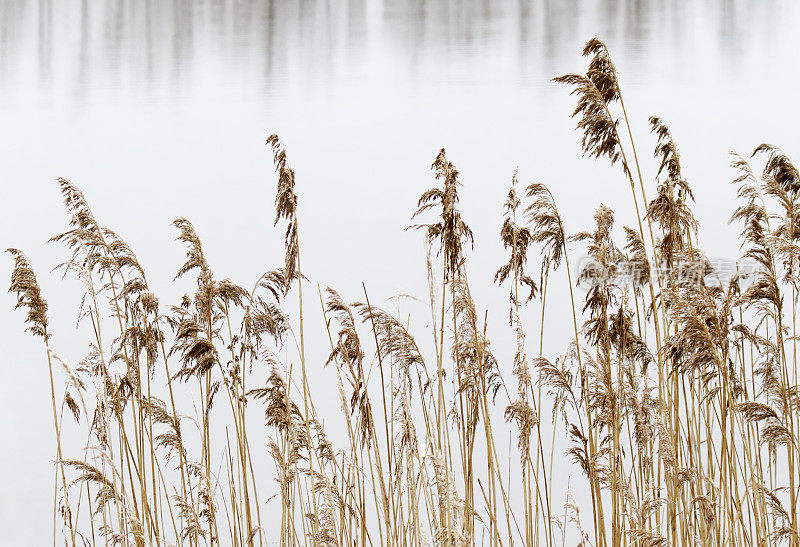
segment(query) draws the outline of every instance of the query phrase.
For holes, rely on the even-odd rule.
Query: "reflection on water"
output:
[[[755,65],[741,65],[749,50],[757,52],[789,22],[771,17],[781,7],[780,2],[739,0],[556,0],[526,1],[453,0],[225,1],[127,1],[91,2],[87,0],[3,0],[0,6],[0,87],[7,96],[31,82],[44,91],[66,92],[77,102],[85,102],[93,89],[133,89],[152,98],[188,93],[198,82],[251,87],[250,91],[279,93],[284,82],[297,80],[322,86],[331,81],[364,79],[392,63],[393,69],[408,71],[412,77],[473,82],[496,78],[528,80],[553,73],[566,56],[574,56],[574,45],[595,32],[611,43],[623,43],[630,62],[649,67],[650,72],[669,71],[670,66],[690,66],[697,47],[717,49],[723,69],[744,70]],[[669,66],[657,65],[666,58]]]

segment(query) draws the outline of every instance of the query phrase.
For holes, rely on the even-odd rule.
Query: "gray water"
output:
[[[734,202],[727,151],[748,153],[764,140],[782,146],[791,157],[799,158],[800,6],[790,0],[450,1],[154,1],[0,0],[0,246],[24,248],[37,268],[50,309],[54,348],[73,364],[86,353],[86,330],[75,331],[81,286],[49,271],[67,256],[61,248],[42,243],[67,225],[54,179],[67,176],[85,191],[101,221],[117,230],[132,245],[165,303],[175,303],[184,287],[170,282],[184,255],[169,221],[184,215],[194,222],[215,271],[249,286],[262,271],[281,263],[281,234],[272,228],[274,176],[264,140],[272,131],[281,134],[297,173],[304,271],[312,282],[335,286],[347,300],[360,299],[364,280],[372,300],[393,308],[386,299],[399,292],[426,299],[424,249],[420,234],[405,230],[419,194],[434,183],[428,167],[442,146],[461,172],[463,210],[477,236],[469,267],[478,305],[488,313],[495,350],[506,367],[511,352],[506,324],[506,290],[489,285],[504,256],[498,238],[503,202],[513,170],[518,166],[521,182],[541,181],[551,186],[571,231],[589,227],[592,211],[601,201],[618,210],[618,225],[632,223],[630,197],[619,171],[602,162],[581,158],[567,90],[551,82],[553,76],[586,69],[579,49],[595,34],[606,40],[616,61],[641,156],[648,156],[655,142],[647,133],[646,117],[657,113],[669,123],[681,149],[683,170],[695,190],[703,246],[711,256],[736,256],[738,249],[727,220]],[[41,545],[50,540],[54,457],[46,364],[39,342],[23,334],[22,312],[12,313],[13,296],[0,299],[1,364],[0,418],[0,537],[8,545]],[[320,367],[327,355],[316,295],[310,291],[310,356]],[[557,304],[547,339],[551,353],[564,350]],[[402,304],[422,337],[426,336],[425,304]],[[653,162],[644,161],[645,178],[655,187]],[[553,287],[553,303],[565,288]]]

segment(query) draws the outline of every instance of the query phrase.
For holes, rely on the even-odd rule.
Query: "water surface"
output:
[[[66,257],[60,248],[42,242],[66,225],[54,179],[67,176],[84,189],[100,219],[128,239],[167,304],[188,288],[170,282],[184,255],[168,223],[181,215],[194,221],[217,273],[249,285],[260,272],[281,262],[281,237],[272,227],[274,178],[263,139],[273,131],[282,135],[297,173],[304,270],[314,283],[335,285],[347,300],[360,299],[363,280],[377,303],[398,292],[426,297],[422,235],[404,231],[418,195],[434,182],[427,169],[441,146],[461,171],[463,209],[477,236],[469,269],[479,307],[487,310],[496,353],[509,366],[505,291],[489,285],[504,256],[497,236],[504,197],[515,166],[523,183],[539,180],[551,186],[571,231],[589,227],[592,211],[601,200],[617,210],[618,225],[632,223],[630,196],[619,171],[597,161],[581,159],[567,90],[551,82],[553,76],[586,68],[579,49],[595,33],[607,41],[618,67],[641,157],[649,157],[654,141],[647,133],[646,117],[657,113],[669,122],[681,149],[684,171],[695,190],[703,245],[712,256],[735,256],[738,250],[727,220],[734,201],[727,151],[748,153],[762,141],[774,142],[799,159],[797,94],[800,8],[789,0],[647,0],[481,1],[393,0],[265,2],[247,1],[157,1],[0,0],[0,245],[25,248],[39,270],[45,296],[50,300],[55,348],[73,363],[85,354],[85,333],[74,332],[81,287],[48,271]],[[53,451],[45,362],[39,343],[22,334],[22,314],[12,314],[13,297],[3,296],[0,320],[3,374],[0,392],[4,465],[0,466],[0,531],[9,544],[42,544],[49,539]],[[311,338],[310,357],[320,366],[327,355],[321,320]],[[549,352],[563,350],[558,305],[553,305]],[[425,306],[408,303],[401,312],[414,314],[414,325],[425,338]],[[645,177],[654,193],[656,175],[651,161],[644,160]],[[566,288],[553,287],[553,303]]]

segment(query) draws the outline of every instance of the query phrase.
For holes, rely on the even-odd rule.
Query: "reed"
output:
[[[131,247],[96,218],[84,194],[66,178],[57,181],[71,223],[51,240],[67,250],[60,269],[85,287],[79,316],[90,334],[85,357],[74,367],[53,351],[47,306],[31,263],[20,250],[9,249],[13,264],[10,288],[26,315],[27,330],[43,342],[55,436],[54,543],[73,545],[399,545],[593,545],[599,547],[682,545],[800,545],[798,502],[800,411],[796,323],[800,260],[800,172],[779,148],[764,143],[748,158],[732,155],[733,180],[740,203],[730,220],[741,227],[742,267],[728,276],[703,254],[691,187],[682,170],[677,143],[663,119],[650,117],[657,183],[649,199],[616,68],[606,45],[595,37],[586,44],[588,71],[555,79],[572,88],[583,154],[622,165],[620,181],[630,187],[637,226],[616,228],[613,209],[601,203],[584,231],[569,232],[549,186],[535,182],[522,188],[515,170],[500,221],[499,242],[509,255],[492,280],[478,280],[468,272],[474,236],[459,207],[460,173],[442,148],[430,165],[435,185],[419,197],[409,228],[421,231],[426,249],[430,332],[415,332],[411,319],[375,306],[366,285],[348,299],[332,288],[316,285],[324,324],[306,324],[303,294],[313,282],[301,272],[298,185],[282,142],[275,134],[266,141],[276,172],[275,224],[285,223],[283,257],[247,289],[215,273],[195,227],[187,218],[173,221],[187,258],[174,277],[190,289],[176,304],[161,305]],[[508,288],[508,326],[513,343],[508,360],[497,357],[488,337],[487,315],[475,301],[471,287],[493,281]],[[309,378],[326,366],[335,377],[342,436],[334,442],[325,428],[335,422],[330,401]],[[548,314],[546,296],[557,282],[568,286],[567,314]],[[565,348],[545,344],[545,325],[555,321],[569,335]],[[560,492],[562,465],[553,466],[566,455],[581,481]],[[327,335],[325,362],[314,362],[305,346]],[[417,341],[429,335],[434,353],[426,355]],[[290,296],[297,299],[296,317],[283,310]],[[252,413],[263,414],[263,427],[253,427]],[[538,333],[538,350],[531,348],[530,332]]]

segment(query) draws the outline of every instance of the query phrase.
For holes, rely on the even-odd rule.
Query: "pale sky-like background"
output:
[[[117,230],[133,247],[165,304],[177,302],[182,289],[171,281],[184,256],[169,222],[182,215],[194,222],[216,273],[249,287],[262,271],[282,263],[282,233],[272,228],[275,176],[264,140],[272,131],[281,134],[297,174],[304,272],[312,282],[336,287],[347,301],[360,299],[363,280],[374,303],[395,309],[386,299],[399,292],[427,299],[422,234],[405,230],[419,194],[434,184],[429,167],[441,146],[461,172],[463,213],[476,234],[468,267],[477,307],[488,312],[490,339],[508,377],[513,347],[507,323],[507,290],[490,284],[505,256],[498,236],[503,204],[513,170],[518,166],[521,183],[539,181],[550,185],[571,232],[590,227],[592,210],[602,201],[618,211],[618,228],[633,221],[629,191],[619,169],[581,157],[568,90],[551,82],[553,76],[586,70],[581,45],[594,34],[606,40],[615,59],[650,193],[655,195],[654,140],[647,130],[647,117],[656,113],[668,122],[680,147],[683,171],[694,189],[701,226],[700,246],[712,257],[737,257],[736,228],[726,224],[735,200],[728,150],[748,155],[760,142],[774,143],[800,162],[800,4],[791,0],[571,0],[497,1],[483,0],[199,1],[195,2],[40,0],[0,0],[0,247],[21,247],[31,256],[50,306],[54,349],[74,364],[85,355],[88,338],[75,328],[81,286],[49,271],[67,256],[60,247],[43,243],[67,224],[54,178],[67,177],[84,190],[101,222]],[[41,546],[50,539],[54,454],[46,362],[39,342],[23,332],[23,313],[13,311],[13,295],[0,296],[0,544]],[[308,296],[309,358],[316,373],[311,388],[338,413],[338,404],[320,369],[329,351],[315,291]],[[553,285],[545,352],[560,353],[568,338],[562,282]],[[403,303],[420,337],[428,339],[429,312],[424,304]],[[3,258],[0,278],[6,284],[12,261]],[[578,470],[561,463],[564,481]],[[529,327],[539,325],[531,308]]]

